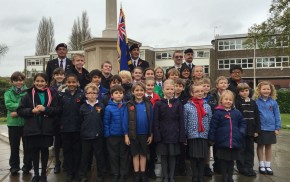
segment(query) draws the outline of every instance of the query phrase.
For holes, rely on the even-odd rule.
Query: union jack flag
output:
[[[133,64],[132,63],[129,51],[127,33],[126,35],[125,17],[125,16],[121,7],[120,11],[118,27],[118,33],[117,50],[119,55],[120,71],[123,70],[129,70],[129,65]]]

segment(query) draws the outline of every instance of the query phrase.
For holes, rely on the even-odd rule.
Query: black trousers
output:
[[[253,169],[254,163],[254,137],[252,136],[245,136],[243,142],[243,147],[240,151],[240,154],[238,160],[236,161],[237,169],[240,171],[244,170]]]
[[[147,164],[147,170],[150,171],[154,171],[155,169],[155,159],[157,155],[156,152],[156,144],[157,143],[153,142],[149,145],[149,149],[150,155],[148,156],[150,156],[148,161]]]
[[[120,176],[124,177],[128,174],[129,156],[129,147],[125,144],[123,136],[111,136],[106,139],[110,162],[111,171],[113,175],[117,176],[121,175]]]
[[[34,174],[35,176],[39,176],[39,160],[41,154],[41,166],[42,164],[41,176],[46,176],[46,171],[48,162],[49,154],[49,149],[46,147],[42,147],[40,148],[33,148],[31,149],[32,153],[32,157],[34,169]]]
[[[27,169],[31,169],[32,167],[32,163],[31,150],[30,152],[26,145],[26,141],[24,137],[23,136],[23,125],[22,127],[16,126],[8,126],[8,130],[10,147],[10,156],[9,163],[11,168],[20,168],[20,159],[19,155],[20,143],[22,137],[23,147],[24,152],[23,150],[24,155],[23,162],[25,168]]]
[[[226,160],[220,159],[220,164],[221,170],[220,168],[221,172],[223,181],[228,181],[232,180],[234,167],[234,161],[232,160]]]
[[[85,177],[86,175],[88,164],[91,162],[89,161],[93,161],[93,157],[92,159],[90,153],[93,151],[96,161],[97,171],[97,175],[99,176],[103,176],[105,172],[104,161],[103,142],[103,138],[97,138],[99,139],[86,140],[82,140],[82,155],[81,159],[80,172],[79,176],[81,177]]]
[[[80,133],[78,132],[65,132],[61,134],[62,136],[63,151],[65,164],[65,168],[67,171],[67,175],[77,175],[79,170],[80,163],[81,149],[81,144]]]
[[[213,166],[214,172],[221,173],[221,167],[220,160],[216,155],[217,152],[217,148],[214,144],[213,146],[213,153],[214,161]]]

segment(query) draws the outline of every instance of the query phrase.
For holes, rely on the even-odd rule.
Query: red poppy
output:
[[[101,108],[100,107],[96,107],[96,111],[100,112],[101,110]]]
[[[141,65],[142,62],[140,60],[138,63],[138,66]]]
[[[226,114],[225,117],[225,118],[230,119],[230,117],[231,119],[230,114]]]
[[[122,106],[122,104],[120,102],[118,105],[118,108],[121,108]]]
[[[134,106],[130,106],[129,110],[132,111],[135,109]]]
[[[79,103],[81,101],[80,98],[77,98],[76,101],[77,102]]]
[[[271,106],[268,108],[271,110],[273,110],[273,107]]]

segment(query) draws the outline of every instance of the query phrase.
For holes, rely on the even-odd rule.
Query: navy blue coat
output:
[[[81,106],[84,102],[84,93],[81,89],[77,89],[74,94],[72,96],[69,90],[65,90],[64,94],[63,92],[59,93],[59,98],[61,105],[62,110],[60,128],[62,133],[63,132],[78,132],[80,131],[81,121],[80,108]]]
[[[88,103],[84,103],[81,107],[80,110],[81,118],[82,116],[81,128],[80,135],[81,133],[81,138],[85,140],[94,139],[101,137],[103,137],[103,123],[102,118],[103,110],[103,106],[101,103],[97,103],[93,106],[89,105]]]
[[[208,138],[211,142],[212,140],[218,148],[235,148],[237,149],[242,148],[243,136],[245,135],[246,123],[240,111],[236,109],[232,108],[232,109],[228,111],[221,106],[216,107],[216,108],[211,121],[209,133]]]
[[[185,128],[184,123],[183,106],[181,102],[177,99],[170,99],[168,105],[168,100],[163,98],[161,100],[156,102],[154,108],[154,118],[153,123],[154,131],[153,129],[154,135],[154,141],[157,142],[168,143],[172,143],[185,142]]]

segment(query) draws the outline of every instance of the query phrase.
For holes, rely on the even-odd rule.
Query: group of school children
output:
[[[29,173],[33,165],[34,173],[33,182],[42,182],[47,181],[46,172],[49,154],[49,149],[55,142],[56,162],[60,166],[59,150],[62,146],[64,158],[63,162],[66,173],[66,181],[80,180],[84,182],[88,180],[86,173],[92,161],[92,156],[95,156],[97,168],[97,181],[104,181],[104,175],[110,170],[113,182],[125,182],[129,172],[129,163],[133,162],[133,182],[148,182],[146,171],[154,169],[156,154],[161,157],[162,176],[164,182],[175,182],[174,176],[176,163],[182,164],[188,155],[192,172],[192,182],[204,182],[204,170],[209,167],[210,146],[213,146],[215,164],[213,169],[222,173],[222,181],[233,181],[234,160],[236,161],[239,172],[248,176],[255,176],[254,165],[254,140],[257,144],[257,152],[259,163],[259,173],[273,175],[273,171],[271,167],[271,144],[275,144],[281,126],[279,108],[276,101],[276,91],[272,84],[264,81],[258,84],[253,95],[254,101],[251,97],[251,88],[245,83],[238,83],[235,94],[228,89],[228,79],[223,76],[217,77],[214,91],[210,92],[210,80],[204,77],[202,66],[196,66],[191,72],[171,68],[165,76],[162,68],[148,68],[143,70],[137,66],[132,72],[126,71],[120,71],[118,75],[113,75],[109,81],[109,91],[101,85],[101,71],[97,70],[90,71],[90,82],[80,89],[80,78],[73,73],[65,74],[61,67],[53,71],[53,80],[49,88],[48,77],[43,73],[36,74],[33,81],[34,85],[28,89],[24,86],[25,76],[19,72],[13,73],[11,77],[12,87],[5,94],[5,102],[8,112],[8,124],[11,149],[10,166],[12,175],[17,174],[20,169],[19,154],[20,139],[23,135],[24,151],[24,165],[22,169],[24,173]],[[41,155],[41,172],[39,175],[39,159]],[[266,156],[264,161],[264,147]]]

